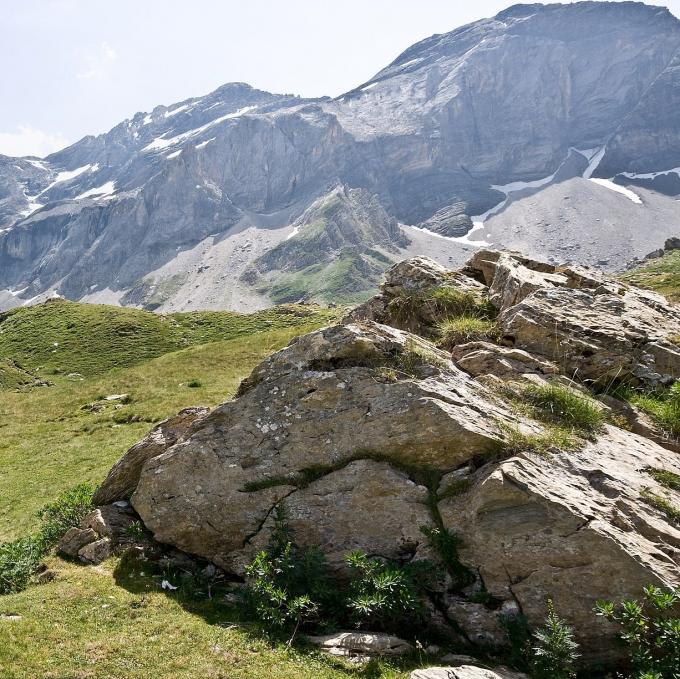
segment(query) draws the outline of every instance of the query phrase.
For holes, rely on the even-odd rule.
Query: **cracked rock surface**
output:
[[[677,506],[680,494],[659,484],[646,470],[653,468],[680,474],[678,453],[642,435],[609,424],[567,452],[554,447],[540,455],[509,441],[513,429],[529,437],[545,428],[503,394],[504,383],[556,379],[585,395],[598,366],[650,387],[671,382],[676,375],[671,337],[680,331],[680,313],[662,297],[626,286],[590,270],[553,266],[513,255],[481,250],[460,272],[450,272],[422,257],[399,264],[389,271],[380,295],[353,311],[343,323],[299,337],[255,368],[239,388],[236,398],[194,418],[142,460],[131,504],[157,540],[206,559],[239,576],[255,552],[267,546],[274,524],[274,509],[282,506],[297,543],[320,547],[332,568],[342,577],[344,555],[353,549],[402,562],[424,559],[446,566],[421,529],[441,529],[462,539],[459,557],[474,582],[462,585],[444,577],[438,585],[435,615],[474,642],[496,644],[504,641],[500,615],[522,612],[533,627],[543,623],[548,597],[575,630],[585,656],[606,659],[613,630],[592,616],[595,600],[638,596],[645,584],[680,585],[680,529],[673,517],[647,501],[650,492]],[[494,304],[502,332],[500,340],[459,344],[448,354],[435,346],[438,307],[424,302],[443,289],[457,290]],[[113,469],[138,469],[141,451],[138,443]]]

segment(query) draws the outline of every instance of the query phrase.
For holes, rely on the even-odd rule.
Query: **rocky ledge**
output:
[[[633,288],[591,270],[551,266],[511,254],[481,250],[460,271],[450,272],[423,258],[401,262],[388,272],[380,294],[349,314],[341,324],[302,336],[260,364],[241,385],[236,397],[208,412],[193,408],[160,425],[116,464],[96,496],[99,503],[128,501],[156,540],[205,559],[234,576],[243,576],[245,565],[269,542],[276,508],[283,505],[294,536],[302,546],[320,546],[338,577],[343,578],[343,555],[354,549],[401,562],[429,559],[449,571],[432,594],[432,624],[476,644],[502,644],[501,616],[522,612],[532,626],[542,624],[548,597],[574,628],[585,656],[606,660],[613,629],[592,619],[595,600],[636,596],[644,585],[680,586],[680,530],[676,517],[648,498],[664,498],[669,505],[680,505],[679,492],[660,485],[651,469],[680,474],[680,462],[672,442],[652,425],[640,427],[635,409],[608,395],[595,397],[615,383],[655,389],[671,384],[680,373],[680,312],[661,296]],[[557,383],[588,401],[604,421],[590,432],[571,430],[567,438],[551,438],[549,425],[523,403],[523,389]],[[464,309],[493,319],[484,338],[441,341],[441,322]],[[462,583],[425,535],[435,529],[460,539],[459,561],[469,575]],[[72,540],[87,561],[95,550],[85,543],[113,539],[90,520]]]

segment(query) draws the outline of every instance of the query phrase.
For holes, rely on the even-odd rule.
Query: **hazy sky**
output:
[[[490,0],[268,0],[0,0],[0,153],[11,155],[44,155],[88,135],[103,132],[134,113],[207,93],[225,82],[243,81],[265,90],[312,96],[341,94],[368,79],[414,42],[497,12],[514,2]],[[680,0],[663,3],[680,17]]]

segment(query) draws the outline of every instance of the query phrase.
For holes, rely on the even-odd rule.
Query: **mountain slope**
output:
[[[674,113],[679,90],[680,24],[666,9],[635,3],[584,2],[567,5],[517,5],[488,18],[413,45],[371,80],[340,97],[309,100],[259,91],[240,83],[226,85],[211,94],[135,116],[103,135],[87,138],[44,159],[0,159],[0,308],[19,305],[58,293],[64,297],[170,310],[198,308],[259,309],[280,298],[272,268],[266,286],[251,275],[293,231],[296,222],[312,204],[338,185],[364,190],[404,227],[405,238],[449,265],[464,261],[475,238],[465,232],[507,207],[509,194],[583,175],[625,183],[656,181],[654,191],[680,191],[680,133]],[[634,249],[650,250],[645,227],[656,217],[650,212],[632,235]],[[371,286],[381,265],[375,261],[355,274]],[[289,294],[305,296],[304,281]],[[337,246],[331,259],[341,259],[342,246]],[[408,227],[423,228],[414,240]],[[554,256],[549,243],[541,254]]]

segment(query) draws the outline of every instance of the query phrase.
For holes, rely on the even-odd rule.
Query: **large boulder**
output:
[[[465,273],[483,281],[489,287],[489,300],[499,309],[499,321],[505,343],[548,359],[558,364],[562,372],[583,381],[609,383],[614,380],[631,382],[653,387],[672,382],[680,373],[680,349],[675,342],[680,335],[680,311],[671,305],[660,295],[628,286],[594,271],[576,267],[560,267],[530,260],[519,255],[482,250],[475,254],[464,269]]]
[[[268,544],[281,508],[297,543],[320,548],[342,580],[345,554],[355,549],[403,563],[428,558],[450,572],[439,580],[428,609],[439,627],[447,625],[472,642],[496,645],[505,641],[500,617],[523,613],[533,628],[543,623],[548,598],[575,629],[585,657],[608,660],[614,629],[592,615],[595,599],[638,596],[644,585],[680,586],[680,529],[670,507],[680,505],[680,493],[658,484],[650,468],[680,474],[680,459],[647,436],[608,425],[566,452],[532,453],[531,436],[550,432],[517,402],[522,390],[508,382],[556,380],[581,393],[583,380],[626,379],[653,386],[671,381],[675,373],[674,335],[680,335],[680,314],[660,296],[625,286],[590,270],[544,264],[515,255],[481,251],[462,272],[451,273],[422,258],[394,266],[379,296],[356,310],[344,323],[301,336],[256,367],[240,386],[235,399],[179,425],[172,436],[163,433],[132,448],[116,466],[99,497],[112,498],[132,491],[131,504],[155,538],[240,576],[254,553]],[[502,346],[489,342],[455,346],[451,355],[429,342],[444,309],[429,300],[455,300],[459,294],[494,303],[503,332]],[[461,541],[456,565],[451,554],[438,553],[424,534],[435,531]],[[97,514],[84,524],[109,540]],[[618,412],[612,400],[606,412]]]
[[[384,326],[367,323],[331,327],[302,337],[258,366],[240,388],[240,397],[213,410],[187,438],[145,464],[131,503],[158,540],[210,559],[227,568],[241,561],[241,553],[264,527],[275,506],[285,498],[301,540],[318,540],[334,554],[351,545],[363,547],[367,552],[392,556],[404,552],[415,556],[420,526],[427,524],[426,493],[418,479],[426,473],[445,474],[472,458],[494,455],[502,444],[501,422],[511,422],[512,414],[483,387],[453,365],[446,355],[418,337]],[[370,517],[373,511],[384,520],[377,526]]]

